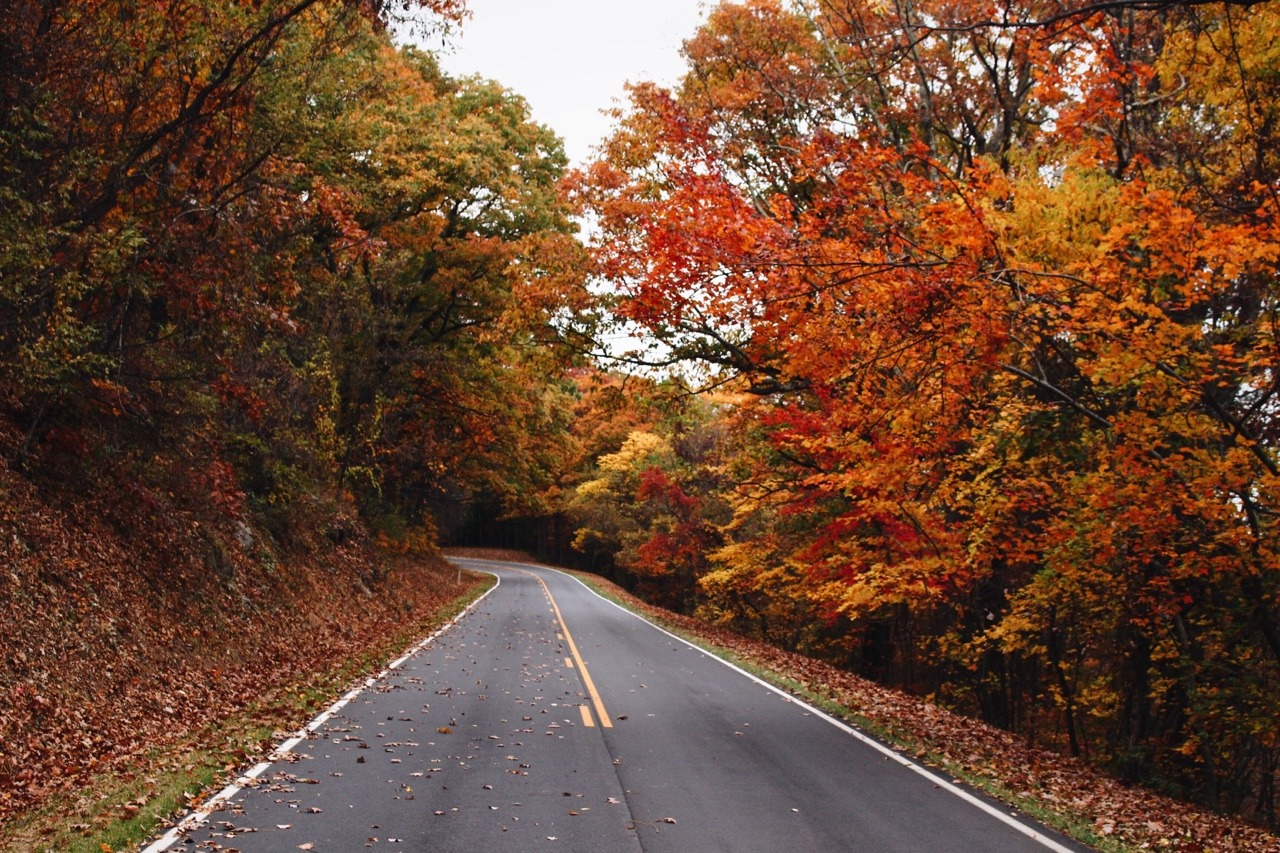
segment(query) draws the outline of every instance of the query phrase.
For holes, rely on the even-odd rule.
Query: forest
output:
[[[124,533],[189,518],[211,583],[227,587],[250,563],[288,574],[297,554],[362,540],[393,551],[431,551],[439,544],[513,544],[607,576],[654,603],[913,692],[1146,786],[1275,828],[1280,825],[1280,55],[1280,13],[1273,2],[1174,0],[752,0],[717,5],[683,47],[688,70],[676,87],[635,83],[593,161],[571,170],[554,131],[533,121],[516,82],[453,78],[397,35],[415,27],[434,38],[465,22],[461,0],[171,0],[16,0],[0,27],[0,499],[0,554],[11,567],[0,600],[10,621],[35,620],[37,590],[68,585],[71,569],[36,565],[12,511],[19,494],[81,492]],[[0,684],[20,701],[0,716],[39,712],[30,660],[7,657]],[[157,560],[143,586],[167,596],[189,576]],[[0,761],[6,779],[21,756],[11,749]]]

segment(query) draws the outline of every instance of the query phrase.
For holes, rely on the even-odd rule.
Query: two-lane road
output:
[[[148,848],[259,851],[458,851],[555,849],[588,851],[985,851],[1038,853],[1086,849],[951,785],[855,732],[597,596],[572,576],[532,566],[463,559],[463,565],[497,574],[500,585],[454,626],[327,717],[279,763],[259,769],[254,780],[204,823]]]

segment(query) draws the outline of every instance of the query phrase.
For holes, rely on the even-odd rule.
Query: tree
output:
[[[447,79],[428,55],[385,49],[363,69],[362,99],[347,118],[349,138],[328,140],[304,172],[311,177],[313,280],[300,318],[324,331],[337,374],[338,432],[346,439],[340,462],[346,481],[374,512],[390,511],[416,523],[445,495],[459,489],[500,495],[506,509],[531,509],[555,464],[551,461],[565,428],[554,377],[564,362],[556,350],[554,319],[581,286],[574,270],[579,250],[556,185],[565,160],[558,139],[529,119],[525,102],[491,82]]]
[[[112,2],[20,4],[5,26],[0,47],[6,62],[0,142],[4,147],[0,372],[4,403],[27,431],[28,463],[55,444],[95,458],[134,459],[141,472],[173,459],[179,480],[182,466],[209,466],[204,481],[235,463],[228,493],[285,539],[295,526],[288,515],[317,495],[330,503],[356,496],[371,517],[430,527],[429,514],[460,491],[493,494],[509,509],[537,507],[566,443],[563,333],[567,317],[584,304],[580,252],[557,185],[565,163],[559,140],[529,119],[524,101],[492,82],[446,78],[430,56],[392,46],[384,5],[330,0],[149,6]],[[462,13],[454,0],[413,3],[445,27]]]
[[[723,484],[716,467],[725,440],[714,409],[669,385],[652,388],[660,414],[642,427],[631,430],[616,450],[583,461],[591,463],[593,471],[574,488],[567,505],[568,517],[576,528],[572,547],[586,556],[592,569],[608,571],[617,581],[679,612],[693,613],[699,605],[698,581],[710,569],[709,554],[723,543],[720,527],[727,519],[727,507],[718,494]]]
[[[703,586],[715,611],[757,626],[818,621],[820,629],[780,634],[1105,763],[1132,778],[1157,779],[1223,808],[1249,808],[1274,821],[1275,718],[1277,579],[1274,545],[1273,302],[1267,290],[1277,259],[1272,60],[1271,5],[1137,4],[1071,7],[1049,4],[832,3],[726,3],[688,44],[689,74],[674,92],[640,85],[601,161],[581,176],[579,196],[602,223],[595,256],[620,295],[619,311],[661,343],[655,362],[701,361],[719,384],[741,383],[734,520]]]

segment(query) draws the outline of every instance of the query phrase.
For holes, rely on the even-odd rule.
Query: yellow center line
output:
[[[538,575],[528,572],[540,583],[550,602],[572,656],[576,664],[588,693],[588,697],[594,706],[602,727],[607,728],[612,727],[611,721],[585,664],[578,650],[560,610],[545,581]]]

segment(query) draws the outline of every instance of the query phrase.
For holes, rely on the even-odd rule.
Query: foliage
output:
[[[0,398],[27,434],[19,454],[35,472],[69,455],[91,461],[167,458],[172,449],[220,474],[212,494],[222,510],[266,528],[287,545],[308,496],[356,503],[369,518],[432,529],[431,512],[458,494],[491,493],[509,509],[536,507],[564,450],[564,351],[555,345],[581,300],[580,252],[557,185],[565,162],[559,141],[530,119],[524,101],[488,80],[450,80],[428,55],[392,46],[383,4],[312,0],[209,4],[100,3],[19,3],[7,18],[0,42],[6,77],[0,99],[0,317]],[[463,13],[455,0],[415,2],[446,27]]]
[[[572,546],[586,556],[593,569],[610,574],[649,597],[682,612],[692,612],[697,606],[696,580],[709,570],[708,555],[722,543],[718,525],[727,519],[727,506],[717,493],[725,484],[715,469],[720,442],[719,427],[714,420],[714,406],[687,395],[669,397],[676,387],[652,387],[653,402],[667,411],[651,413],[651,420],[629,431],[616,451],[597,454],[591,475],[573,489],[566,508],[575,530]]]
[[[723,419],[732,437],[710,470],[734,472],[713,491],[734,507],[710,566],[697,568],[704,612],[937,696],[1033,739],[1088,756],[1121,774],[1274,823],[1280,750],[1280,564],[1277,552],[1276,275],[1279,258],[1274,4],[1110,4],[1079,11],[1049,3],[750,2],[720,5],[685,48],[690,70],[675,90],[639,84],[600,160],[576,178],[577,199],[600,222],[596,264],[618,291],[618,312],[654,339],[653,364],[695,362],[743,395]]]

